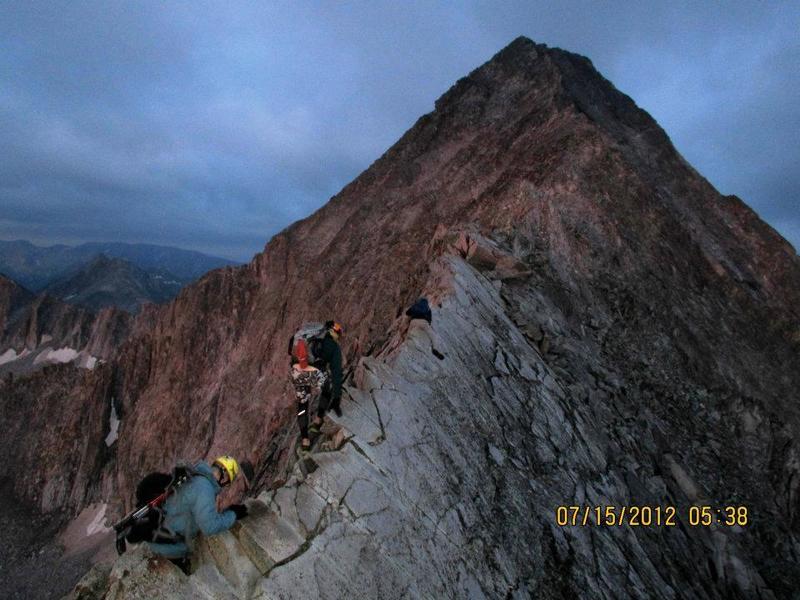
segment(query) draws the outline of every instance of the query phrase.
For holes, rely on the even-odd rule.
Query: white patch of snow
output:
[[[75,350],[67,346],[56,350],[46,346],[36,357],[33,364],[48,363],[67,363],[72,361],[79,357],[79,353]]]
[[[44,345],[51,341],[53,339],[51,335],[47,334],[43,334],[40,341],[40,345]]]
[[[88,351],[84,350],[78,354],[76,361],[75,361],[78,367],[87,369],[92,370],[96,365],[98,361],[97,357],[92,356]]]
[[[109,428],[109,432],[105,439],[105,442],[108,448],[117,440],[118,436],[118,431],[120,422],[114,405],[114,401],[112,397],[111,402],[111,408]]]
[[[55,362],[64,363],[70,362],[76,358],[78,354],[77,351],[69,347],[64,347],[57,350],[53,350],[49,352],[48,360]]]
[[[65,301],[69,300],[77,296],[77,294],[71,294],[63,299]]]
[[[99,533],[104,533],[112,529],[105,525],[105,515],[107,507],[107,504],[100,504],[93,519],[86,529],[86,536],[90,536]]]
[[[49,355],[52,351],[52,348],[46,347],[38,354],[34,360],[35,365],[49,360]]]
[[[0,365],[8,363],[13,361],[19,358],[16,353],[16,351],[12,348],[7,349],[0,357]]]

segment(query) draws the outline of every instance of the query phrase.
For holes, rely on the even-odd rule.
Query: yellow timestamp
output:
[[[619,527],[625,525],[634,527],[667,526],[674,526],[678,524],[678,519],[682,514],[686,517],[685,521],[691,526],[710,526],[715,525],[746,527],[749,521],[747,506],[726,506],[717,508],[710,506],[691,506],[684,514],[674,506],[650,506],[646,505],[624,506],[607,505],[603,506],[577,506],[560,505],[555,508],[555,518],[557,526],[596,526]]]
[[[715,524],[730,526],[738,526],[743,527],[747,525],[749,521],[748,510],[746,506],[728,506],[717,508],[709,506],[691,506],[688,510],[688,523],[692,526],[708,526]]]

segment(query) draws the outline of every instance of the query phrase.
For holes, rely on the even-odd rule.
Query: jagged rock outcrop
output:
[[[85,368],[92,369],[99,359],[107,360],[126,338],[133,326],[133,319],[126,312],[113,308],[107,308],[95,313],[85,308],[71,305],[45,293],[34,294],[7,278],[0,275],[0,375],[29,373],[50,364],[73,363]]]
[[[88,408],[118,403],[119,437],[99,463],[95,460],[102,435],[79,452],[89,465],[58,494],[62,509],[74,510],[91,501],[126,500],[140,474],[182,458],[233,452],[260,465],[260,482],[270,482],[290,455],[294,426],[286,376],[286,340],[301,321],[335,316],[347,325],[345,351],[355,371],[342,423],[355,436],[338,451],[318,457],[319,469],[259,500],[270,508],[304,489],[325,501],[320,522],[280,531],[301,548],[270,567],[233,533],[218,539],[188,581],[135,554],[123,560],[150,565],[146,579],[191,586],[214,580],[232,597],[327,597],[326,580],[357,596],[726,598],[787,597],[800,586],[797,567],[800,550],[798,431],[800,261],[792,248],[737,198],[722,196],[683,160],[653,119],[598,74],[587,59],[520,38],[454,86],[390,150],[318,212],[274,237],[250,265],[211,272],[165,307],[149,312],[118,356],[74,396]],[[555,526],[557,505],[677,506],[678,524],[668,527]],[[748,507],[751,519],[745,528],[689,526],[686,512],[691,502]],[[434,305],[433,329],[405,322],[401,311],[423,293]],[[272,531],[267,515],[254,518],[250,528]],[[243,556],[242,571],[224,565]],[[17,494],[31,495],[33,487],[15,487]]]

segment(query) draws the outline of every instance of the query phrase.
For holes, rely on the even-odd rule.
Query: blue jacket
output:
[[[236,521],[235,512],[228,510],[219,513],[216,508],[216,497],[222,489],[213,475],[212,468],[203,461],[193,467],[201,474],[193,477],[174,494],[167,499],[164,505],[165,525],[173,531],[183,536],[185,541],[173,544],[148,544],[153,551],[168,558],[181,558],[190,552],[192,539],[200,532],[207,536],[213,535],[228,530]]]

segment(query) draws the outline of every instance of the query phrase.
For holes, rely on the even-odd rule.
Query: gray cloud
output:
[[[115,239],[177,245],[246,260],[280,229],[316,209],[388,148],[449,86],[520,34],[589,56],[601,72],[664,125],[680,151],[723,192],[740,195],[797,247],[800,242],[797,203],[800,175],[796,134],[799,123],[797,71],[799,7],[766,3],[684,4],[503,3],[467,2],[457,6],[428,3],[314,4],[107,2],[0,4],[0,238],[25,238],[44,243]]]

